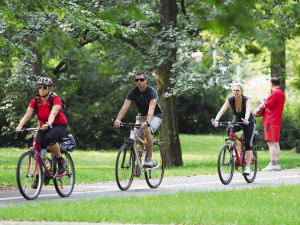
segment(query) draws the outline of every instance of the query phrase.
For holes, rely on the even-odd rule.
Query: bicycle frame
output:
[[[33,147],[30,148],[31,151],[33,151],[36,157],[35,156],[35,161],[33,173],[29,176],[33,177],[35,175],[37,168],[38,161],[40,161],[45,171],[47,176],[49,179],[53,179],[57,177],[61,177],[66,175],[68,173],[58,174],[53,175],[53,158],[54,156],[52,152],[51,155],[51,159],[45,159],[49,161],[50,166],[49,170],[47,167],[44,162],[39,153],[42,149],[37,140],[37,131],[41,128],[33,128],[31,129],[26,129],[35,131],[34,137],[33,140]],[[28,178],[28,174],[30,169],[30,165],[31,161],[29,161],[26,175]]]
[[[133,124],[129,124],[121,123],[121,126],[129,126],[130,128],[130,140],[131,144],[133,141],[133,148],[136,160],[137,160],[137,163],[141,172],[145,172],[156,169],[161,165],[159,164],[154,167],[150,168],[144,168],[141,159],[143,157],[139,157],[138,152],[137,142],[135,141],[139,140],[145,147],[145,141],[138,135],[137,130],[133,129],[135,128],[139,129],[140,127],[140,123],[139,125]],[[144,149],[144,153],[145,155],[145,151]]]
[[[229,138],[225,139],[225,142],[228,143],[227,141],[229,140],[233,141],[233,150],[234,150],[237,157],[235,158],[237,158],[237,162],[238,166],[242,166],[242,155],[244,147],[245,143],[244,145],[244,140],[236,135],[234,131],[233,130],[233,124],[231,127],[229,124],[230,128]],[[241,145],[240,150],[240,155],[238,152],[238,146],[237,141],[239,141]]]

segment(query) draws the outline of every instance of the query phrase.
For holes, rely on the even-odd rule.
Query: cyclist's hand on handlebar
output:
[[[243,123],[246,125],[250,124],[249,123],[249,121],[245,119],[242,119]]]
[[[23,127],[19,126],[15,128],[16,132],[20,132],[21,131]]]
[[[114,123],[114,127],[116,128],[120,128],[121,124],[121,121],[119,120],[115,120]]]
[[[148,126],[147,122],[143,122],[145,123],[142,123],[140,128],[143,130],[145,130],[149,127]]]
[[[47,130],[49,128],[47,124],[43,124],[42,126],[42,130]]]
[[[219,123],[219,121],[217,120],[212,119],[211,122],[212,120],[212,124],[214,127],[218,127]]]

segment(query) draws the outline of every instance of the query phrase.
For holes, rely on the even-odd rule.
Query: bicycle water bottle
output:
[[[44,160],[46,158],[47,150],[46,149],[42,149],[39,154],[40,154],[41,158]]]
[[[143,157],[142,156],[142,152],[140,144],[137,144],[138,154],[139,158]]]
[[[39,154],[40,154],[41,157],[45,165],[48,169],[50,168],[50,164],[48,159],[47,156],[47,150],[46,149],[42,149]]]

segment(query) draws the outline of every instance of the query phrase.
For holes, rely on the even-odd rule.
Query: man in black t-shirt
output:
[[[125,115],[129,108],[132,102],[136,102],[135,103],[138,109],[138,114],[136,118],[136,124],[142,124],[138,132],[139,136],[144,137],[145,143],[145,147],[147,154],[146,161],[145,159],[144,167],[153,167],[152,155],[153,143],[153,139],[152,134],[154,134],[161,124],[163,115],[163,112],[160,106],[158,95],[157,91],[153,88],[147,84],[147,75],[143,72],[138,72],[135,77],[136,87],[131,90],[128,94],[123,106],[118,114],[114,124],[115,128],[119,128],[122,119]]]

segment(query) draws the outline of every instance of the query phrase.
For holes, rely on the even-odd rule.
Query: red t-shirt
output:
[[[40,97],[38,105],[37,116],[40,121],[40,124],[41,126],[47,122],[50,114],[49,105],[49,97],[45,105],[44,106],[42,100]],[[51,124],[54,126],[56,125],[67,124],[67,120],[65,116],[60,109],[58,116],[56,116],[54,122]],[[53,99],[53,106],[56,105],[60,105],[62,108],[62,103],[60,97],[56,95],[55,95]],[[35,109],[35,104],[36,98],[35,98],[30,102],[29,107]]]
[[[262,123],[264,124],[281,125],[282,119],[282,115],[285,99],[285,95],[283,91],[279,88],[276,88],[265,101],[265,111],[264,111]]]

